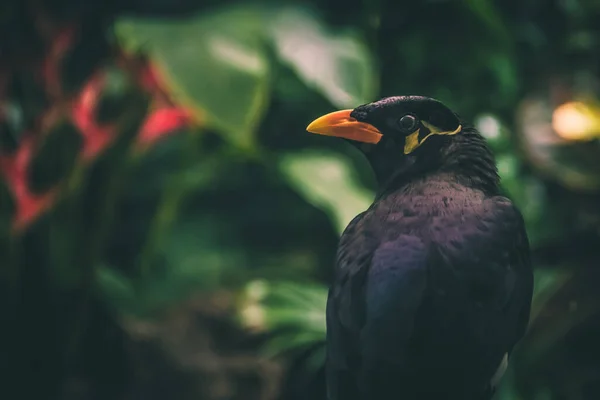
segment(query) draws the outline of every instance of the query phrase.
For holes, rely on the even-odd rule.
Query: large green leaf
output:
[[[230,139],[241,145],[251,145],[253,132],[263,113],[269,92],[269,67],[265,53],[262,31],[262,13],[248,9],[230,8],[225,11],[198,16],[185,21],[171,20],[129,19],[118,21],[117,32],[127,48],[147,51],[163,75],[177,100],[192,107],[206,124],[227,134]]]
[[[280,167],[292,186],[310,202],[325,211],[334,221],[340,233],[355,216],[369,207],[373,199],[373,193],[359,184],[352,172],[352,167],[348,159],[339,153],[314,151],[306,151],[304,152],[285,155],[280,162]]]
[[[373,100],[377,90],[377,77],[374,60],[366,45],[360,40],[358,35],[353,35],[348,33],[338,34],[329,32],[320,20],[313,15],[303,10],[291,8],[273,13],[269,32],[278,55],[282,61],[290,66],[307,85],[319,91],[334,105],[341,108],[353,107]]]

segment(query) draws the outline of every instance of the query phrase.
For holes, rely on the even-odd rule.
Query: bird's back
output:
[[[491,394],[489,382],[504,358],[524,332],[529,308],[527,297],[531,287],[527,242],[520,215],[506,198],[490,197],[440,176],[412,184],[381,198],[350,224],[340,240],[336,269],[336,279],[330,290],[327,313],[328,335],[328,384],[331,400],[403,399],[410,400],[448,399],[483,400]]]

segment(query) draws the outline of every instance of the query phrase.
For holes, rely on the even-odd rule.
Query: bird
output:
[[[494,154],[478,130],[437,99],[421,96],[392,96],[351,109],[332,112],[314,120],[306,129],[310,133],[343,138],[364,154],[373,171],[377,186],[373,203],[349,223],[339,239],[332,283],[329,288],[326,309],[326,362],[327,399],[333,400],[488,400],[494,396],[516,345],[527,331],[533,290],[533,276],[528,238],[522,213],[502,192]]]

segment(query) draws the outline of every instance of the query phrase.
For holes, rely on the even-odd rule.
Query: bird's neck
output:
[[[500,180],[497,170],[494,156],[483,137],[474,128],[464,128],[460,135],[450,138],[443,138],[449,142],[440,148],[436,154],[426,153],[403,157],[394,166],[393,170],[386,166],[374,166],[375,174],[378,180],[379,192],[378,196],[383,196],[387,193],[396,192],[408,185],[441,175],[450,177],[460,184],[475,189],[480,190],[490,196],[498,194]]]
[[[480,190],[489,195],[495,195],[499,193],[500,183],[500,178],[497,170],[495,157],[482,135],[473,128],[466,127],[461,134],[452,139],[449,145],[443,148],[440,153],[440,172],[453,174],[461,184]]]

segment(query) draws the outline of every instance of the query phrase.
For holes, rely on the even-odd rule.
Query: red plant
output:
[[[16,205],[13,217],[13,230],[18,231],[27,227],[54,204],[60,192],[60,183],[42,194],[36,194],[31,190],[28,174],[31,163],[36,156],[39,145],[53,124],[62,119],[70,120],[83,138],[83,143],[78,156],[78,163],[85,165],[93,161],[112,144],[119,134],[119,129],[116,123],[98,123],[96,116],[99,103],[106,84],[106,66],[100,64],[76,93],[66,94],[62,86],[61,65],[76,41],[79,29],[73,25],[57,29],[42,19],[38,19],[38,30],[44,33],[47,44],[45,54],[40,62],[34,65],[39,80],[49,104],[36,118],[33,128],[21,133],[17,147],[13,152],[0,151],[0,173],[7,185]],[[139,150],[147,149],[168,135],[191,125],[193,116],[189,111],[176,105],[166,91],[159,72],[147,59],[118,52],[114,62],[139,88],[152,98],[150,109],[135,140],[135,148]],[[10,77],[20,72],[16,66],[12,70],[0,71],[0,102],[4,103],[11,100],[6,89]]]

